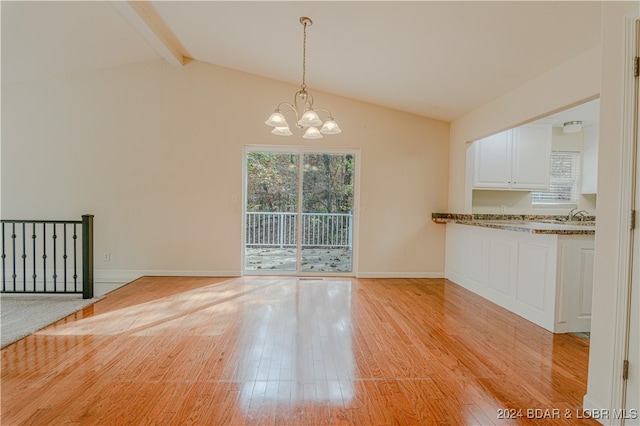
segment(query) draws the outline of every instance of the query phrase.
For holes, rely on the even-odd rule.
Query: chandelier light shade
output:
[[[308,139],[321,139],[325,135],[329,135],[341,133],[342,131],[334,119],[331,113],[325,108],[314,108],[313,103],[313,97],[306,89],[306,33],[307,27],[312,25],[313,21],[307,17],[301,17],[300,22],[303,26],[303,46],[302,79],[301,89],[294,94],[294,103],[281,102],[265,122],[269,126],[273,127],[272,134],[283,136],[289,136],[293,134],[291,131],[285,115],[290,114],[295,116],[295,126],[299,129],[303,131],[303,138]],[[320,112],[327,116],[324,122],[318,113]]]

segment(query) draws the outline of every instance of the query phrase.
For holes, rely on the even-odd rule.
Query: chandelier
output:
[[[270,133],[282,136],[288,136],[292,135],[289,125],[285,117],[286,114],[291,113],[295,114],[296,127],[304,131],[303,138],[308,139],[318,139],[323,138],[323,134],[338,134],[342,131],[333,118],[331,113],[327,109],[321,108],[314,109],[313,104],[313,97],[306,89],[306,32],[307,26],[311,26],[313,22],[309,17],[301,17],[300,22],[303,26],[303,46],[302,79],[301,89],[295,93],[293,104],[285,102],[281,102],[265,123],[274,128]],[[327,114],[328,118],[324,123],[319,117],[318,112],[323,112]]]

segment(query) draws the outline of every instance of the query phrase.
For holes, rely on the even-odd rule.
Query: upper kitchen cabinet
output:
[[[526,191],[531,190],[549,190],[549,173],[552,137],[552,127],[550,123],[535,123],[512,129],[477,141],[474,145],[474,162],[473,189],[510,190]]]
[[[474,163],[473,188],[499,189],[510,189],[511,179],[512,147],[512,131],[511,130],[496,134],[480,140],[474,143]]]
[[[597,194],[597,183],[598,153],[599,131],[599,127],[598,123],[583,129],[583,162],[582,185],[582,194]]]

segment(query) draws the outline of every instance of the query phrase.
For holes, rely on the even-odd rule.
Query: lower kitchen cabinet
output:
[[[446,256],[445,275],[448,279],[550,331],[557,333],[574,332],[588,332],[590,328],[594,235],[582,235],[536,234],[448,223],[446,233]]]

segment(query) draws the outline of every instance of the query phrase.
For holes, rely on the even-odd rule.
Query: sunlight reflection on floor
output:
[[[239,357],[234,379],[241,383],[241,399],[243,406],[248,407],[258,399],[263,401],[284,399],[293,401],[316,400],[350,400],[354,394],[354,358],[352,345],[351,304],[351,280],[307,281],[293,278],[266,278],[250,279],[240,286],[233,280],[215,284],[72,322],[53,326],[40,331],[39,335],[116,335],[139,336],[178,335],[221,336],[234,327],[237,338],[233,352]]]

